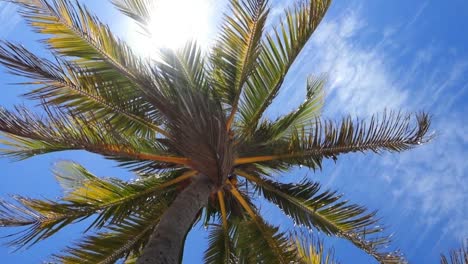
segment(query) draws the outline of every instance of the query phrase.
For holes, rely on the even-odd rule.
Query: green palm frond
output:
[[[173,178],[178,173],[170,173],[162,175],[158,178],[154,177],[145,179],[132,183],[127,183],[114,179],[101,179],[95,176],[76,163],[63,162],[58,164],[54,172],[58,180],[65,190],[65,196],[58,201],[31,199],[18,196],[14,197],[15,203],[10,203],[3,200],[0,204],[0,223],[4,226],[30,226],[26,230],[17,234],[10,244],[17,246],[32,245],[51,236],[69,224],[83,220],[93,215],[98,215],[87,229],[100,228],[109,224],[118,224],[128,218],[131,214],[145,212],[149,205],[170,202],[173,198],[172,188],[165,190],[161,188],[166,181]]]
[[[55,166],[54,173],[58,181],[65,190],[67,194],[62,199],[67,202],[75,205],[86,206],[91,206],[100,210],[99,215],[92,226],[100,227],[109,221],[113,223],[122,221],[130,212],[138,212],[145,209],[148,204],[159,202],[160,198],[169,198],[172,189],[166,190],[162,188],[165,183],[177,177],[182,175],[183,171],[174,171],[161,174],[157,176],[141,178],[136,182],[127,183],[116,179],[102,179],[93,175],[83,167],[78,164],[71,162],[62,162]]]
[[[341,154],[352,152],[357,152],[372,151],[378,153],[384,150],[388,151],[399,152],[409,149],[426,142],[431,138],[426,136],[430,123],[428,115],[424,113],[419,114],[414,117],[392,112],[386,112],[380,116],[374,115],[367,124],[363,121],[358,120],[354,122],[351,117],[344,118],[338,126],[331,121],[324,121],[316,120],[314,125],[309,132],[298,130],[290,139],[290,151],[294,153],[300,152],[304,153],[306,157],[320,157],[333,158]]]
[[[281,117],[271,124],[273,133],[270,136],[272,141],[289,136],[297,129],[302,127],[311,125],[311,120],[318,118],[324,102],[323,98],[324,94],[323,90],[326,80],[326,76],[313,77],[315,76],[309,76],[307,83],[307,92],[305,101],[299,105],[297,109]]]
[[[349,117],[344,118],[339,125],[331,121],[316,119],[313,125],[297,129],[287,141],[282,141],[272,142],[270,146],[260,144],[264,150],[262,153],[254,157],[241,157],[236,160],[236,164],[242,164],[258,162],[267,162],[272,161],[271,164],[280,162],[291,165],[303,164],[315,169],[321,166],[321,162],[324,157],[336,159],[337,155],[352,152],[359,152],[372,151],[378,153],[385,150],[387,151],[400,152],[421,144],[430,140],[431,136],[426,136],[430,123],[429,116],[425,113],[421,113],[414,118],[410,115],[403,115],[400,113],[386,112],[380,117],[375,115],[371,118],[369,123],[362,121],[354,121]],[[243,155],[251,155],[252,151],[245,147]],[[267,155],[261,156],[267,151],[272,151]],[[255,145],[249,146],[253,149]]]
[[[207,263],[295,263],[297,260],[297,255],[293,244],[286,233],[280,232],[278,227],[275,227],[267,223],[258,213],[258,211],[250,198],[251,194],[244,188],[238,189],[232,185],[231,191],[224,194],[226,200],[227,218],[226,228],[221,221],[222,216],[217,207],[212,211],[206,211],[205,214],[211,214],[205,221],[214,220],[214,222],[205,222],[206,226],[210,226],[210,232],[208,242],[208,248],[206,249],[204,258]],[[219,204],[215,200],[214,204]],[[241,210],[240,213],[235,210]]]
[[[204,263],[216,264],[220,264],[224,263],[229,264],[239,263],[238,259],[235,256],[234,246],[229,232],[226,232],[222,226],[216,225],[211,225],[210,228],[208,238],[208,247],[204,253]]]
[[[139,161],[146,163],[152,160],[163,168],[165,163],[170,167],[179,162],[183,163],[183,159],[172,160],[169,149],[158,141],[141,138],[137,136],[121,135],[108,124],[90,120],[77,115],[71,115],[59,109],[44,108],[49,118],[43,118],[37,114],[31,112],[23,107],[17,107],[15,112],[0,108],[0,130],[8,139],[0,141],[11,149],[2,149],[0,153],[4,155],[19,159],[29,158],[35,155],[57,151],[70,150],[85,150],[124,162],[131,160],[135,163]]]
[[[283,116],[272,122],[266,121],[260,124],[253,134],[248,137],[241,139],[247,142],[252,141],[252,144],[265,144],[273,142],[280,139],[284,139],[290,137],[296,130],[306,126],[310,126],[313,120],[318,118],[324,101],[323,99],[324,93],[323,89],[327,78],[324,76],[314,77],[316,76],[309,76],[307,83],[307,92],[305,101],[299,105],[297,109]]]
[[[235,229],[233,236],[233,241],[239,263],[296,263],[298,259],[294,246],[291,242],[286,233],[280,232],[278,228],[266,223],[260,218],[253,220],[243,220],[234,225]]]
[[[190,41],[182,48],[175,51],[168,49],[161,50],[159,61],[157,64],[158,71],[158,75],[164,78],[165,83],[157,83],[163,87],[168,87],[164,90],[161,89],[161,93],[166,93],[166,97],[177,99],[179,90],[181,89],[202,90],[206,90],[207,83],[206,82],[206,73],[204,57],[201,49],[195,41]]]
[[[249,198],[238,190],[233,184],[232,180],[228,180],[229,191],[248,214],[242,219],[246,220],[239,223],[240,232],[233,239],[236,246],[247,253],[242,252],[239,256],[242,260],[245,258],[248,263],[290,263],[297,259],[296,253],[290,243],[290,241],[285,233],[279,232],[279,228],[269,225],[259,214],[257,209],[251,203]],[[255,248],[255,252],[252,252],[250,243],[259,244]],[[257,249],[263,253],[258,253]]]
[[[306,1],[302,1],[293,8],[285,11],[284,21],[280,25],[272,34],[266,34],[265,39],[262,44],[263,47],[258,59],[258,63],[250,79],[248,80],[242,104],[240,106],[242,133],[245,137],[251,135],[256,128],[264,112],[276,96],[284,80],[288,71],[324,16],[331,2],[330,0],[310,0]]]
[[[213,81],[216,89],[223,101],[233,107],[230,118],[231,120],[237,107],[241,92],[244,84],[253,71],[258,56],[261,51],[261,47],[260,43],[268,12],[267,5],[267,1],[261,0],[230,0],[229,13],[225,15],[221,30],[220,36],[214,47],[211,57],[211,61],[213,66]]]
[[[247,218],[230,217],[229,222],[229,232],[227,233],[223,230],[222,226],[218,224],[210,224],[210,233],[208,239],[208,247],[205,251],[204,258],[205,263],[266,263],[297,263],[299,259],[296,248],[286,233],[280,232],[278,227],[275,227],[266,223],[261,219],[254,220]]]
[[[151,15],[155,8],[155,1],[151,0],[112,0],[112,2],[117,8],[121,12],[132,19],[137,22],[137,24],[146,32],[144,33],[150,34],[150,30],[148,27],[151,22]]]
[[[235,236],[239,220],[248,217],[248,213],[244,210],[235,197],[229,191],[223,192],[217,196],[218,201],[212,200],[205,209],[205,217],[204,224],[210,227],[210,233],[208,239],[208,247],[205,251],[204,260],[208,263],[239,263],[239,259],[236,255],[235,245],[233,239]],[[239,193],[249,208],[255,208],[255,206],[249,197],[248,191],[244,188],[239,188]],[[223,209],[221,205],[222,204],[224,205],[224,211],[226,219],[223,219]],[[214,219],[215,223],[209,221]],[[223,199],[223,203],[218,200]]]
[[[69,247],[61,254],[54,256],[54,259],[61,263],[72,264],[79,264],[83,263],[96,264],[108,264],[115,263],[118,259],[126,258],[131,254],[136,254],[138,255],[148,240],[154,227],[157,225],[162,214],[168,205],[160,201],[157,205],[154,204],[144,213],[136,215],[131,215],[121,222],[117,224],[113,224],[106,226],[104,231],[85,237],[73,247]]]
[[[152,106],[141,98],[136,96],[134,92],[128,93],[125,87],[117,82],[101,80],[100,75],[84,69],[79,66],[56,57],[56,63],[38,57],[22,46],[7,42],[3,42],[0,46],[0,63],[7,67],[11,73],[31,79],[28,83],[41,86],[26,94],[27,98],[43,100],[45,104],[67,107],[68,110],[78,114],[83,114],[92,110],[94,119],[107,120],[116,129],[132,134],[141,134],[148,137],[156,132],[164,132],[154,122],[158,122],[159,118]]]
[[[464,264],[468,263],[468,238],[460,248],[451,250],[448,256],[448,257],[444,255],[441,255],[441,264]]]
[[[346,200],[341,200],[341,196],[332,191],[321,191],[319,184],[304,180],[297,184],[286,184],[256,177],[240,172],[239,175],[243,176],[254,184],[257,191],[269,201],[277,205],[284,213],[292,218],[297,225],[305,226],[310,229],[315,228],[329,235],[345,238],[372,256],[381,263],[389,263],[394,260],[402,261],[401,256],[396,252],[386,252],[382,250],[389,245],[390,241],[389,237],[382,236],[383,228],[377,226],[377,220],[375,217],[375,212],[367,213],[365,208],[361,206],[350,204]]]
[[[46,35],[44,41],[50,49],[63,56],[73,59],[74,63],[99,75],[103,81],[117,82],[126,88],[124,92],[133,93],[149,90],[153,85],[152,77],[150,73],[149,62],[138,57],[126,43],[114,36],[109,27],[101,22],[98,18],[90,13],[87,8],[74,1],[66,0],[11,0],[20,6],[20,12],[37,32]]]
[[[339,263],[335,260],[334,251],[333,249],[325,250],[324,245],[320,240],[314,238],[309,235],[301,234],[296,234],[296,233],[291,236],[295,243],[301,263],[306,264],[337,264]]]

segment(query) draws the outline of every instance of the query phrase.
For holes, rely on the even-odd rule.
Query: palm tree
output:
[[[279,25],[266,27],[270,4],[262,0],[230,1],[230,10],[224,17],[219,35],[213,47],[205,55],[194,41],[178,51],[160,50],[160,59],[140,58],[102,22],[82,5],[68,0],[14,0],[28,24],[44,37],[44,42],[52,52],[53,60],[40,58],[20,45],[4,41],[0,47],[0,61],[11,73],[30,79],[25,83],[36,87],[25,95],[29,99],[39,100],[43,109],[39,114],[18,106],[13,110],[0,109],[0,128],[7,148],[1,150],[3,155],[19,160],[56,151],[83,150],[101,155],[136,173],[138,181],[128,182],[97,177],[78,164],[71,162],[59,162],[53,171],[65,191],[64,197],[56,201],[19,197],[0,203],[0,226],[27,228],[8,243],[18,246],[29,246],[53,235],[65,226],[89,218],[93,219],[87,230],[95,230],[78,243],[54,256],[56,260],[67,263],[112,263],[119,259],[141,263],[175,263],[180,260],[186,235],[193,225],[201,221],[209,228],[208,247],[205,252],[205,263],[277,263],[306,262],[324,253],[319,247],[307,250],[310,240],[270,224],[259,212],[257,195],[276,205],[302,229],[315,230],[347,240],[382,263],[404,262],[399,252],[386,252],[389,241],[373,212],[369,212],[362,206],[349,203],[334,191],[322,189],[319,183],[306,179],[286,184],[274,175],[300,165],[317,171],[325,158],[335,159],[341,154],[353,152],[403,151],[425,142],[429,124],[428,114],[406,115],[388,112],[372,117],[367,123],[347,117],[335,122],[320,118],[325,77],[310,77],[306,84],[306,99],[297,109],[272,121],[264,114],[278,93],[290,68],[325,14],[330,0],[303,1],[286,10]],[[152,0],[113,0],[116,7],[139,24],[147,33]]]

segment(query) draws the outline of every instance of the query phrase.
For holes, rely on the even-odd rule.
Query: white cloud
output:
[[[393,76],[388,74],[390,70],[389,59],[378,49],[361,46],[354,41],[356,34],[366,29],[367,25],[358,16],[356,12],[350,12],[336,20],[323,22],[312,39],[312,48],[318,51],[313,57],[318,63],[318,68],[322,71],[330,74],[328,104],[330,114],[349,113],[355,115],[364,116],[390,108],[400,108],[407,98],[408,94],[404,89],[395,85],[397,79]],[[386,35],[390,35],[390,28]],[[341,107],[331,107],[337,105]]]
[[[466,122],[467,107],[459,107],[461,98],[467,98],[468,62],[454,50],[450,52],[440,48],[436,42],[429,43],[426,47],[409,46],[398,33],[416,26],[415,22],[427,7],[427,3],[421,6],[413,17],[405,24],[383,30],[373,44],[360,42],[363,35],[373,30],[361,19],[358,11],[347,12],[333,20],[324,21],[312,39],[311,48],[316,54],[308,53],[308,60],[319,63],[315,71],[330,73],[330,81],[326,115],[349,113],[353,115],[364,116],[387,109],[402,109],[412,111],[428,110],[434,117],[432,129],[439,135],[429,145],[397,155],[386,155],[377,158],[361,160],[359,166],[375,166],[379,168],[383,188],[393,194],[394,204],[398,207],[403,204],[406,214],[414,214],[421,227],[426,226],[429,231],[437,224],[443,224],[442,234],[438,231],[441,238],[447,235],[458,239],[468,237],[468,183],[468,164],[465,160],[468,156],[468,126]],[[362,186],[364,190],[369,186]],[[405,56],[405,60],[400,59]]]
[[[461,239],[468,237],[468,221],[466,221],[468,214],[468,195],[468,187],[467,180],[468,164],[465,159],[468,155],[468,126],[462,122],[463,116],[451,115],[437,122],[435,128],[440,133],[433,142],[424,147],[392,157],[386,156],[383,166],[385,171],[395,171],[394,178],[396,182],[393,186],[395,197],[409,213],[416,213],[420,215],[419,222],[431,229],[434,224],[445,222],[445,226],[443,232]]]
[[[0,25],[2,25],[0,28],[0,38],[5,38],[7,35],[13,31],[16,25],[20,20],[20,18],[18,14],[17,15],[16,7],[11,3],[0,2]]]
[[[407,28],[411,27],[421,16],[424,12],[428,6],[429,5],[429,1],[425,1],[427,2],[422,3],[415,13],[415,14],[411,19],[405,26]]]

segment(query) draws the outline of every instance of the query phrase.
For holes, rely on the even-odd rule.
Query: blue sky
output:
[[[431,143],[401,154],[354,154],[341,157],[336,164],[328,162],[322,172],[308,172],[308,176],[321,181],[325,186],[342,191],[349,200],[379,210],[379,214],[394,237],[394,245],[402,250],[411,263],[438,263],[439,254],[459,245],[461,241],[468,238],[468,155],[468,127],[467,123],[468,105],[468,38],[466,34],[468,11],[468,2],[463,0],[442,1],[364,0],[360,1],[335,1],[324,20],[292,69],[276,102],[269,111],[269,115],[275,116],[293,108],[303,100],[305,93],[305,80],[309,74],[328,73],[329,79],[324,116],[334,118],[347,114],[364,117],[389,109],[400,109],[410,112],[425,110],[431,113],[436,137]],[[64,152],[38,157],[18,163],[0,159],[1,184],[0,198],[12,194],[52,198],[60,196],[60,190],[49,170],[54,162],[61,159],[71,159],[83,164],[97,175],[130,178],[130,174],[114,167],[114,163],[84,152]],[[12,248],[0,247],[0,256],[3,263],[40,263],[72,241],[79,238],[80,228],[68,228],[50,240],[37,245],[28,250],[12,253]],[[35,41],[40,38],[29,30],[10,4],[0,3],[0,38],[18,42],[42,55],[45,49]],[[128,31],[128,20],[124,19],[104,1],[84,1],[125,39],[135,34]],[[8,107],[17,104],[35,105],[18,97],[29,88],[7,85],[18,80],[2,71],[0,75],[0,105]],[[373,263],[372,260],[345,242],[334,239],[324,239],[327,246],[333,245],[338,259],[343,263]],[[203,237],[207,235],[202,228],[198,227],[190,234],[184,263],[199,263],[204,247]],[[216,21],[224,4],[218,1],[209,0],[210,36],[216,31]],[[277,14],[292,1],[279,1],[272,4],[272,14]],[[265,212],[273,216],[278,212],[264,205]],[[290,225],[288,221],[275,219],[276,223]],[[296,170],[294,174],[305,175],[306,170]],[[9,230],[0,230],[0,235],[9,234]]]

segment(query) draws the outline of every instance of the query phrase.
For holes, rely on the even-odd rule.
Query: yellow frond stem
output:
[[[227,184],[231,186],[230,191],[232,194],[241,205],[247,212],[262,232],[263,233],[265,232],[264,228],[260,222],[261,220],[242,196],[237,189],[231,182],[230,179],[226,180]],[[266,239],[272,248],[276,248],[275,242],[273,241],[272,237],[269,237],[265,236],[264,238]],[[282,258],[279,263],[286,263]],[[281,257],[280,253],[277,257]]]
[[[328,149],[326,148],[322,148],[322,149],[311,151],[291,153],[290,154],[272,155],[261,156],[245,157],[238,158],[234,160],[235,165],[247,164],[252,163],[268,161],[284,159],[289,159],[293,158],[302,157],[308,155],[331,153],[332,153],[331,150],[335,151],[339,148]]]
[[[135,152],[135,150],[130,149],[126,147],[117,145],[102,145],[95,149],[85,149],[92,152],[96,152],[100,153],[104,152],[110,155],[121,155],[133,157],[137,159],[148,160],[170,163],[178,164],[188,166],[190,165],[190,159],[182,157],[168,156],[157,155],[143,152]]]
[[[227,231],[228,230],[227,217],[226,209],[225,204],[223,192],[222,190],[217,191],[218,199],[220,206],[222,217],[223,228]]]
[[[227,131],[230,131],[235,115],[236,111],[237,111],[238,105],[239,104],[235,103],[234,106],[233,106],[230,114],[227,121],[226,128]]]
[[[184,173],[180,176],[174,179],[157,186],[157,189],[162,189],[178,183],[185,180],[190,178],[196,175],[199,172],[192,170],[191,170]]]
[[[152,129],[156,132],[162,135],[167,138],[171,138],[170,137],[169,133],[158,126],[152,123],[149,123],[142,119],[136,116],[132,116],[136,121],[145,125],[146,125]]]
[[[244,178],[250,181],[258,183],[259,182],[256,177],[253,176],[241,170],[235,170],[234,172],[235,174]]]
[[[190,159],[181,157],[162,156],[146,153],[137,153],[136,156],[138,158],[146,160],[160,161],[163,162],[178,164],[183,165],[190,165]]]
[[[288,155],[274,155],[264,156],[244,157],[235,159],[235,165],[247,164],[252,163],[268,161],[281,159],[284,158],[289,158],[294,157],[299,155],[297,154],[290,154]]]
[[[247,202],[242,196],[237,189],[231,182],[229,179],[225,182],[231,187],[230,190],[231,193],[252,218],[254,220],[258,219],[256,214]]]

